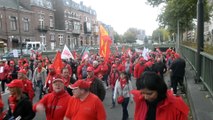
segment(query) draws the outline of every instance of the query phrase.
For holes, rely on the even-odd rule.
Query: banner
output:
[[[112,42],[112,41],[109,35],[108,34],[108,33],[102,25],[99,26],[100,38],[100,47],[99,52],[100,56],[104,57],[106,61],[107,59],[108,61],[109,56],[111,52],[110,50],[110,46]]]
[[[57,74],[61,74],[61,71],[63,67],[63,65],[61,57],[61,53],[58,51],[56,54],[55,59],[54,57],[53,65],[55,69]]]
[[[63,59],[70,59],[70,58],[74,59],[74,58],[68,47],[65,45],[62,52],[61,57]]]

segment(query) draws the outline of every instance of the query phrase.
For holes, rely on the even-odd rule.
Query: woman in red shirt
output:
[[[133,90],[132,93],[134,96],[134,100],[136,104],[135,108],[135,112],[134,119],[137,120],[187,120],[188,112],[189,114],[189,109],[182,99],[182,98],[174,96],[171,91],[167,91],[167,87],[163,79],[155,73],[153,72],[145,72],[142,76],[142,78],[138,79],[138,81],[136,85],[138,90]]]

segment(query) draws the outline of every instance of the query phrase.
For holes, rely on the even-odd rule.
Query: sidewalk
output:
[[[185,82],[186,86],[185,86],[187,90],[187,97],[189,101],[190,106],[192,114],[193,120],[213,120],[213,98],[211,98],[210,94],[206,91],[202,90],[203,88],[202,82],[197,84],[196,85],[194,80],[196,75],[194,70],[192,68],[190,64],[186,61],[186,67]]]

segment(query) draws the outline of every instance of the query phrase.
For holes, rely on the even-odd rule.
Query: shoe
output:
[[[111,109],[115,108],[115,105],[113,105],[109,108]]]

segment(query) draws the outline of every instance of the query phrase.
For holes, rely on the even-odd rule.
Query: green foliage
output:
[[[166,29],[160,28],[155,30],[154,30],[152,34],[152,40],[156,41],[154,42],[160,42],[158,41],[162,42],[170,40],[169,39],[169,33]]]
[[[122,36],[120,35],[116,32],[114,34],[114,43],[121,43],[122,41]]]
[[[123,38],[125,41],[126,42],[128,43],[132,43],[136,42],[137,37],[139,33],[139,30],[135,28],[130,28],[124,33]]]
[[[153,6],[158,6],[163,3],[165,3],[164,9],[163,9],[162,13],[158,16],[158,20],[161,26],[163,27],[167,27],[171,34],[172,33],[177,31],[177,23],[179,22],[180,31],[183,32],[189,30],[191,30],[193,26],[193,19],[196,19],[197,15],[197,1],[199,0],[147,0],[148,3]],[[213,5],[208,4],[208,0],[204,0],[204,12],[205,10],[204,19],[205,21],[209,21],[211,16],[212,6]]]

